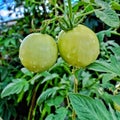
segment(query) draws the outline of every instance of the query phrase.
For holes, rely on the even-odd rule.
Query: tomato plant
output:
[[[103,120],[120,120],[120,100],[119,102],[120,94],[120,59],[120,45],[119,41],[120,37],[120,18],[119,14],[120,12],[119,8],[120,4],[119,0],[90,0],[74,1],[68,0],[66,1],[60,0],[44,1],[45,0],[37,1],[25,0],[24,2],[16,0],[18,4],[18,6],[22,4],[24,7],[24,18],[17,20],[16,24],[8,27],[3,24],[1,29],[0,36],[0,87],[1,96],[0,99],[0,117],[5,120],[54,120],[58,119],[63,120],[92,120],[96,119]],[[53,46],[56,41],[58,44],[59,51]],[[44,69],[40,68],[47,62],[48,63]],[[33,67],[33,62],[35,62],[37,70]],[[40,36],[37,40],[36,33]],[[92,41],[96,41],[94,45]],[[49,52],[51,48],[53,52]],[[23,62],[21,57],[24,57]],[[92,36],[92,40],[89,36]],[[20,54],[20,60],[19,57],[19,52]],[[26,52],[26,54],[22,53]],[[70,53],[70,60],[69,58]]]

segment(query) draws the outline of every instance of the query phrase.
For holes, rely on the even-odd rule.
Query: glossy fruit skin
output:
[[[24,66],[29,70],[35,72],[42,72],[49,69],[56,61],[58,54],[57,44],[56,43],[54,39],[50,36],[46,34],[36,33],[32,33],[30,34],[26,37],[24,39],[20,46],[19,51],[19,57],[21,61],[21,62],[23,65]]]
[[[81,24],[69,31],[61,31],[58,37],[58,46],[61,57],[69,64],[76,67],[80,68],[81,67],[85,67],[90,64],[94,62],[97,58],[99,54],[100,50],[99,49],[99,43],[98,39],[96,35],[92,30],[85,26]]]

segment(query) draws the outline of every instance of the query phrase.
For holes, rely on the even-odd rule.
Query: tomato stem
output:
[[[73,68],[72,72],[74,76],[74,93],[78,93],[78,80],[75,74],[76,68]]]
[[[74,78],[74,93],[78,93],[78,79],[76,77]],[[76,113],[75,113],[75,110],[72,111],[72,120],[75,120],[76,119]],[[75,75],[74,75],[75,76]]]
[[[75,76],[74,81],[74,93],[78,93],[78,80]]]
[[[75,69],[74,67],[72,72],[74,76],[74,86],[73,91],[74,93],[78,93],[78,80],[76,76],[75,77],[75,73],[76,67]],[[74,109],[72,112],[72,120],[75,120],[76,118],[76,114]]]
[[[68,0],[68,4],[69,12],[69,18],[72,19],[72,7],[71,0]]]
[[[70,23],[71,30],[73,27],[72,18],[73,20],[72,8],[71,0],[68,0],[68,4],[69,12],[68,18]]]
[[[29,110],[28,116],[28,120],[32,120],[33,118],[34,109],[37,107],[35,107],[36,105],[36,97],[37,91],[41,82],[33,89],[33,93],[31,103]]]
[[[117,31],[111,31],[111,35],[112,34],[120,36],[120,32],[119,34]]]

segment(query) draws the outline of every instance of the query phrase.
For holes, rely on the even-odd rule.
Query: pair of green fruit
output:
[[[24,39],[20,46],[19,53],[19,57],[21,61],[21,62],[25,67],[31,71],[36,72],[41,72],[47,70],[56,62],[58,55],[58,49],[62,58],[69,64],[76,67],[84,67],[88,65],[96,60],[99,54],[99,43],[98,39],[96,35],[92,30],[87,27],[83,25],[78,25],[78,26],[69,31],[61,31],[58,37],[57,45],[54,39],[50,36],[46,34],[37,33],[33,33],[24,38]]]

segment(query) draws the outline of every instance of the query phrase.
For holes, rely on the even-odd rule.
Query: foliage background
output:
[[[49,0],[48,2],[36,0],[23,0],[25,1],[16,0],[16,4],[15,8],[22,5],[24,8],[24,17],[16,20],[16,24],[9,26],[6,24],[2,24],[0,32],[0,91],[1,95],[0,100],[0,116],[5,120],[44,120],[57,120],[58,118],[61,120],[73,120],[77,119],[84,120],[91,120],[95,119],[104,120],[120,120],[120,100],[119,102],[120,97],[119,93],[120,87],[120,48],[119,44],[120,36],[120,19],[120,0],[83,0],[72,3],[72,12],[77,16],[76,21],[87,26],[93,30],[97,35],[99,39],[100,45],[100,54],[96,62],[90,65],[83,69],[75,70],[73,75],[73,67],[69,65],[62,60],[60,55],[55,65],[49,70],[42,73],[32,73],[22,66],[18,57],[19,51],[19,47],[22,39],[29,34],[33,32],[45,32],[53,37],[57,42],[57,37],[63,26],[60,25],[60,22],[64,22],[60,18],[64,16],[67,20],[66,16],[69,12],[67,1],[59,0]],[[75,84],[78,90],[79,95],[75,93],[74,88]],[[78,81],[77,85],[75,83],[75,79],[79,80]],[[100,112],[104,109],[105,112]]]

